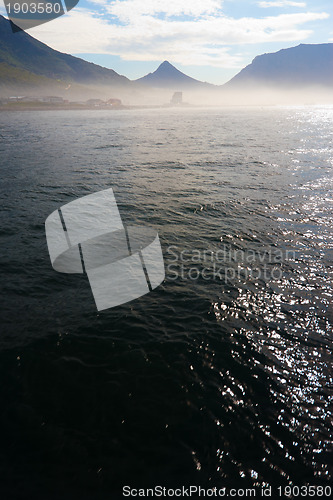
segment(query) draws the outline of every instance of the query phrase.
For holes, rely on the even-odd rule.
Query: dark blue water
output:
[[[192,485],[240,488],[293,485],[327,485],[332,483],[332,404],[333,258],[333,108],[311,107],[305,108],[191,109],[0,113],[1,212],[0,217],[1,282],[0,391],[0,499],[88,500],[121,498],[122,486],[140,487]],[[97,314],[87,277],[56,273],[50,265],[43,224],[49,214],[71,200],[112,186],[124,223],[151,226],[159,231],[165,259],[166,279],[159,288],[135,301]]]

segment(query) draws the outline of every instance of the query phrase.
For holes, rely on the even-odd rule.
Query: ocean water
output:
[[[163,109],[157,110],[18,112],[0,114],[0,211],[1,285],[0,387],[0,499],[96,500],[122,498],[122,487],[143,488],[197,485],[206,488],[243,488],[272,486],[275,499],[280,485],[332,485],[332,445],[333,221],[333,107],[283,107],[279,108]],[[159,288],[131,303],[97,313],[86,276],[59,274],[51,268],[43,224],[49,214],[71,200],[112,187],[124,223],[147,226],[158,230],[165,258],[166,279]]]

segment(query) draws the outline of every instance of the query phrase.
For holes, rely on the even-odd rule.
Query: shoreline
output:
[[[0,105],[0,112],[41,111],[81,111],[85,110],[96,111],[113,111],[111,112],[126,110],[137,110],[160,109],[167,109],[210,108],[214,109],[221,108],[252,108],[291,107],[333,107],[333,102],[329,103],[301,103],[297,104],[281,103],[246,104],[248,105],[240,104],[200,105],[189,104],[171,105],[172,104],[152,105],[136,105],[106,106],[69,105],[49,105],[32,105],[30,104],[22,105],[22,103],[13,103],[2,105]]]
[[[0,105],[0,111],[41,111],[66,110],[70,111],[81,110],[101,110],[114,111],[127,110],[138,109],[136,110],[145,109],[153,109],[174,108],[178,108],[199,107],[201,106],[197,106],[188,104],[176,105],[165,104],[159,105],[132,105],[110,106],[98,106],[76,105],[70,105],[72,104],[64,105],[38,105],[28,104],[24,105],[20,103],[9,103],[11,104]]]

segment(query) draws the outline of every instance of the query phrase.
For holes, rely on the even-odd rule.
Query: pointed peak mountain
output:
[[[165,60],[165,61],[161,63],[155,72],[163,70],[164,71],[176,71],[180,73],[181,73],[176,67],[169,62],[170,61]]]
[[[189,88],[209,87],[213,87],[213,85],[207,84],[192,78],[183,73],[170,63],[170,62],[166,60],[161,63],[155,71],[135,81],[143,84],[148,85],[152,87],[165,88],[177,90],[185,90]]]
[[[169,61],[165,60],[166,61],[163,61],[160,65],[158,69],[159,69],[163,67],[170,67],[174,68],[174,67]]]
[[[190,78],[179,70],[168,61],[164,61],[164,62],[160,64],[158,68],[152,73],[149,74],[154,75],[163,75],[169,79],[173,76],[175,77],[177,74],[179,78],[180,77]]]

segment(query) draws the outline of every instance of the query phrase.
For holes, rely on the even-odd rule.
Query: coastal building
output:
[[[99,99],[90,99],[86,101],[86,105],[91,106],[97,107],[105,104],[105,102],[103,100]]]
[[[8,102],[18,102],[23,100],[25,96],[10,96],[8,100]]]
[[[120,106],[122,105],[122,101],[120,99],[114,98],[109,99],[106,103],[108,106],[112,106],[115,107]]]
[[[65,100],[61,97],[55,96],[47,96],[42,98],[42,102],[53,103],[63,103],[64,101]]]

